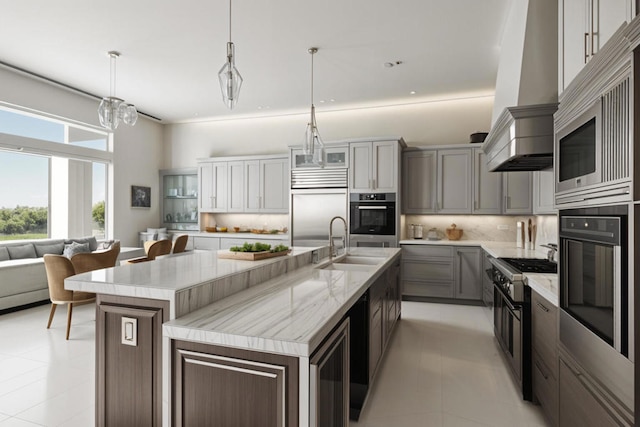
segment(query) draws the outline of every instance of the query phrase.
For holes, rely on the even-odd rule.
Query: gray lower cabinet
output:
[[[614,426],[629,426],[634,425],[632,417],[623,415],[614,408],[614,399],[604,390],[584,371],[567,355],[561,352],[559,367],[559,425],[563,427],[591,427]]]
[[[558,426],[558,404],[559,400],[558,391],[558,335],[557,331],[558,325],[558,309],[532,289],[531,297],[532,341],[532,349],[533,393],[536,399],[540,404],[545,415],[552,426]]]
[[[451,298],[465,300],[482,300],[482,265],[481,248],[477,247],[426,245],[410,245],[402,245],[403,256],[402,261],[402,276],[403,297]]]
[[[384,308],[384,296],[386,284],[383,275],[370,287],[369,312],[370,317],[369,324],[369,382],[371,382],[376,373],[379,363],[381,359],[384,346],[384,322],[383,318]]]
[[[169,303],[165,301],[98,295],[96,306],[96,343],[97,361],[96,384],[96,426],[162,426],[162,324],[169,319]]]
[[[172,370],[173,380],[172,426],[229,426],[233,425],[252,426],[294,426],[298,424],[298,401],[299,365],[298,358],[280,355],[181,341],[172,341],[173,363]]]
[[[485,306],[489,307],[493,306],[494,299],[493,282],[491,270],[492,270],[492,265],[490,261],[490,255],[484,250],[482,255],[483,263],[483,270],[481,273],[482,277],[483,299]]]

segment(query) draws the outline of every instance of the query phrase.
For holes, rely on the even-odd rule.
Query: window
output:
[[[105,225],[109,216],[108,196],[109,192],[108,179],[113,158],[110,135],[104,131],[76,123],[68,123],[60,120],[7,108],[0,105],[0,182],[7,184],[0,193],[0,239],[43,238],[50,237],[61,238],[93,235],[102,239],[109,234]]]

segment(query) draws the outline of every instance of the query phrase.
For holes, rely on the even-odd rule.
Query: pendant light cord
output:
[[[116,89],[116,55],[114,54],[110,54],[110,97],[115,97]]]
[[[232,40],[231,36],[232,32],[231,30],[232,24],[232,0],[229,0],[229,42],[233,41]]]
[[[314,53],[312,53],[311,56],[311,103],[313,106],[314,102]]]

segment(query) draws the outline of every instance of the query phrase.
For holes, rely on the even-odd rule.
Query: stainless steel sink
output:
[[[338,263],[331,263],[321,269],[325,270],[329,270],[350,271],[369,271],[371,270],[376,266],[368,264],[360,264]]]
[[[333,264],[354,265],[367,265],[371,266],[378,265],[384,262],[386,258],[380,257],[360,256],[348,255],[337,259],[333,261]]]

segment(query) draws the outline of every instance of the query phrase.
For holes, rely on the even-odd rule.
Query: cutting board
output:
[[[289,254],[291,250],[276,252],[265,251],[257,252],[243,252],[221,251],[217,253],[218,258],[224,259],[247,260],[253,261],[266,259],[281,256],[285,256]]]

